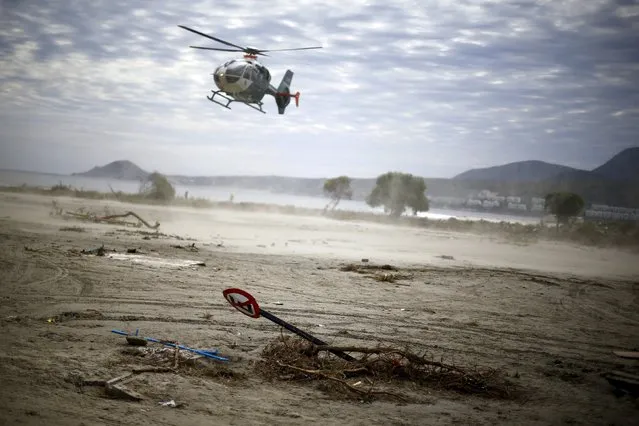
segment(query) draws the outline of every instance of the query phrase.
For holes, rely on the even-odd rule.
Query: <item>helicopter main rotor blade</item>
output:
[[[190,46],[189,47],[191,48],[205,50],[223,51],[226,52],[241,52],[244,50],[234,49],[216,48],[210,47]]]
[[[240,49],[243,51],[246,49],[242,47],[225,41],[198,31],[187,27],[182,25],[177,26],[186,30],[194,33],[204,37],[208,38],[226,45]]]
[[[300,48],[280,49],[276,49],[260,50],[260,52],[267,52],[286,51],[306,50],[313,49],[319,49],[324,48],[321,46],[318,46],[314,47],[306,47]]]

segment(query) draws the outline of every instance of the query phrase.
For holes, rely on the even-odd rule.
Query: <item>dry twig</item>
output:
[[[356,387],[346,382],[346,381],[332,376],[319,370],[310,370],[297,367],[290,365],[277,362],[278,365],[282,367],[287,368],[303,373],[315,376],[321,378],[333,381],[340,384],[349,390],[368,399],[374,395],[384,395],[393,397],[407,402],[408,398],[400,394],[384,391],[374,391],[372,388],[367,391]]]

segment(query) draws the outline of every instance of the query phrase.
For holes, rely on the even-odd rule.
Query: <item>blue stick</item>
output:
[[[148,337],[142,337],[143,339],[151,342],[163,344],[163,345],[176,348],[176,346],[180,349],[186,350],[197,354],[205,357],[221,361],[228,361],[228,358],[223,357],[216,355],[218,350],[200,350],[191,348],[181,345],[177,345],[173,343],[167,342],[152,338]],[[114,329],[110,331],[114,332],[113,333],[125,336],[129,336],[130,334],[124,331]]]

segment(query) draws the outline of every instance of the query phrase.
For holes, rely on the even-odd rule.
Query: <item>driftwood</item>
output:
[[[79,384],[81,386],[92,386],[103,387],[106,395],[112,398],[134,401],[140,401],[144,399],[143,396],[125,386],[125,384],[135,379],[139,374],[146,373],[155,373],[176,372],[176,370],[172,368],[158,367],[142,367],[140,368],[134,368],[129,372],[109,380],[81,380]]]
[[[139,215],[132,211],[126,212],[128,213],[117,215],[112,215],[100,217],[97,217],[96,220],[101,221],[108,221],[119,218],[124,218],[129,216],[133,216],[136,218],[147,227],[151,229],[155,229],[159,228],[160,224],[160,223],[156,221],[155,225],[151,225],[142,218]]]
[[[102,222],[113,223],[123,225],[127,225],[140,226],[134,223],[123,221],[118,221],[115,219],[122,219],[131,216],[135,217],[140,223],[144,224],[147,228],[152,229],[157,229],[160,227],[160,223],[156,221],[156,222],[153,226],[145,220],[136,213],[132,211],[129,211],[123,214],[118,214],[102,216],[98,216],[94,214],[90,213],[83,213],[66,211],[65,214],[79,219],[84,220],[96,222]]]

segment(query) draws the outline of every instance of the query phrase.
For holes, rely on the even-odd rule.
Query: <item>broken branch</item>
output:
[[[96,220],[101,221],[108,221],[119,218],[124,218],[130,216],[132,216],[136,218],[147,227],[151,229],[155,229],[159,228],[160,224],[159,222],[156,222],[155,225],[151,225],[137,214],[132,211],[130,211],[124,214],[115,215],[111,215],[100,217],[96,217]]]

